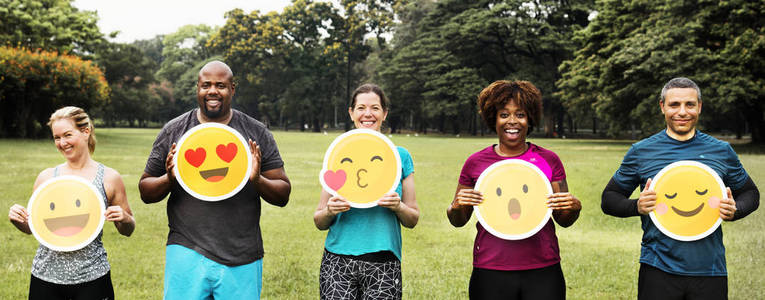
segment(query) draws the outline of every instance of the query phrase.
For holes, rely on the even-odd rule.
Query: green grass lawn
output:
[[[626,141],[531,139],[531,141],[556,152],[564,163],[570,190],[583,202],[583,211],[577,223],[568,228],[557,227],[569,299],[628,299],[636,297],[637,274],[641,232],[639,218],[621,219],[604,215],[600,209],[600,194],[631,143]],[[395,144],[408,148],[414,158],[417,199],[421,210],[420,220],[415,229],[403,229],[403,263],[404,297],[408,299],[466,299],[472,260],[471,250],[475,232],[475,217],[463,228],[452,228],[444,213],[452,199],[463,162],[472,153],[496,142],[496,138],[466,138],[396,135],[391,138]],[[276,131],[275,136],[293,187],[290,202],[284,209],[264,204],[261,221],[265,247],[263,297],[269,299],[318,299],[318,271],[326,232],[315,229],[312,219],[320,191],[318,176],[325,150],[338,133],[328,134]],[[128,238],[119,235],[113,225],[105,224],[103,240],[112,266],[112,278],[118,299],[160,299],[162,294],[165,240],[168,231],[165,202],[149,205],[140,201],[137,185],[157,130],[133,129],[97,129],[98,144],[95,159],[119,171],[123,175],[129,200],[137,221],[136,232]],[[729,274],[729,291],[731,299],[753,299],[762,297],[765,290],[765,257],[760,255],[765,247],[765,214],[759,211],[742,220],[723,224]],[[14,202],[26,206],[35,177],[43,169],[64,162],[51,140],[0,140],[0,208],[7,210]],[[28,291],[31,262],[38,244],[34,237],[20,233],[6,220],[0,227],[0,251],[6,254],[0,260],[0,299],[25,299]],[[765,154],[739,154],[743,164],[761,190],[765,188]]]

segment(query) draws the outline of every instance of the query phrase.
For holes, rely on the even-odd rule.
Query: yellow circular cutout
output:
[[[553,211],[546,206],[547,196],[553,192],[549,180],[539,168],[528,162],[518,159],[508,159],[494,163],[481,173],[476,183],[475,189],[481,192],[484,198],[483,202],[475,208],[476,214],[481,225],[492,234],[500,238],[510,240],[518,240],[527,238],[537,233],[548,221]]]
[[[36,239],[43,245],[55,251],[73,251],[78,250],[86,246],[96,238],[101,232],[105,219],[104,215],[105,209],[104,199],[95,186],[81,177],[66,175],[52,178],[44,182],[35,190],[28,203],[29,221],[29,226]]]
[[[323,168],[320,173],[319,178],[323,188],[332,195],[341,196],[350,202],[351,207],[362,208],[374,207],[377,200],[387,193],[394,192],[401,178],[401,161],[396,148],[392,142],[382,134],[376,131],[368,129],[354,129],[343,134],[335,139],[325,153]]]
[[[704,164],[694,161],[678,161],[663,168],[655,177],[649,190],[655,190],[657,198],[655,210],[649,213],[651,219],[660,231],[671,238],[682,241],[692,241],[704,238],[716,230],[723,220],[719,216],[719,201],[725,197],[725,187],[717,173]]]
[[[240,133],[228,126],[218,123],[206,123],[195,126],[185,133],[180,139],[177,145],[177,151],[174,157],[175,166],[174,170],[178,183],[191,195],[201,200],[210,201],[218,201],[227,199],[239,192],[246,184],[252,171],[252,161],[249,145]]]

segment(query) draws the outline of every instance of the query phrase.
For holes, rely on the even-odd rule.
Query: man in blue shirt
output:
[[[678,241],[662,233],[650,219],[649,213],[655,209],[657,197],[655,191],[649,190],[652,178],[663,168],[673,162],[683,160],[697,161],[710,167],[720,176],[726,187],[726,196],[719,204],[720,216],[725,221],[737,220],[756,210],[759,204],[759,191],[741,164],[737,155],[728,143],[714,138],[697,130],[696,126],[702,107],[701,92],[694,82],[686,78],[673,78],[662,89],[659,105],[664,115],[667,128],[652,136],[633,144],[625,156],[620,167],[615,173],[603,192],[601,206],[604,213],[619,217],[640,216],[643,230],[638,285],[638,299],[727,299],[727,273],[722,233],[720,226],[707,237],[694,241]],[[628,198],[639,184],[642,191],[637,200]]]

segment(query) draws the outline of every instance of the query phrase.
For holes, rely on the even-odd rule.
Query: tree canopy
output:
[[[732,129],[740,133],[748,125],[754,142],[763,142],[763,112],[765,89],[763,78],[763,61],[765,57],[765,2],[735,1],[628,1],[603,0],[598,2],[596,18],[584,29],[577,33],[576,40],[581,46],[574,58],[560,65],[564,76],[557,84],[561,90],[559,94],[566,106],[580,117],[596,116],[607,124],[611,136],[630,129],[640,129],[642,136],[650,135],[665,126],[658,114],[659,91],[669,79],[680,76],[691,78],[701,87],[703,104],[702,126],[715,130]]]
[[[97,25],[97,16],[95,12],[87,11],[80,11],[70,4],[71,0],[0,0],[0,45],[6,45],[14,47],[22,47],[28,49],[39,49],[51,51],[66,52],[72,51],[82,55],[95,53],[97,49],[105,40]]]

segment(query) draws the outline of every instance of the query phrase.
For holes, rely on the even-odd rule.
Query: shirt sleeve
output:
[[[474,167],[473,158],[471,155],[464,163],[460,174],[458,183],[461,185],[474,187],[478,178],[471,176],[471,171]]]
[[[170,136],[168,126],[165,125],[158,135],[154,142],[152,149],[147,160],[144,172],[154,177],[158,177],[163,175],[166,173],[165,164],[169,149],[169,142]]]
[[[615,173],[612,179],[619,187],[626,191],[633,191],[641,182],[639,171],[639,165],[637,151],[633,144],[625,155],[619,168]]]
[[[733,190],[739,189],[746,183],[749,176],[740,161],[738,156],[729,144],[727,147],[727,156],[725,164],[727,169],[726,168],[726,173],[723,179],[725,185],[729,187]]]
[[[555,182],[560,181],[566,179],[566,175],[564,167],[561,160],[554,152],[550,151],[549,153],[550,157],[548,160],[552,171],[551,182]]]
[[[273,136],[271,132],[264,128],[261,140],[259,142],[260,147],[262,156],[261,161],[261,171],[266,171],[283,167],[284,164],[280,156],[277,145]]]
[[[405,148],[401,147],[397,147],[401,161],[402,167],[402,179],[406,178],[414,172],[414,166],[412,157],[410,153]]]

